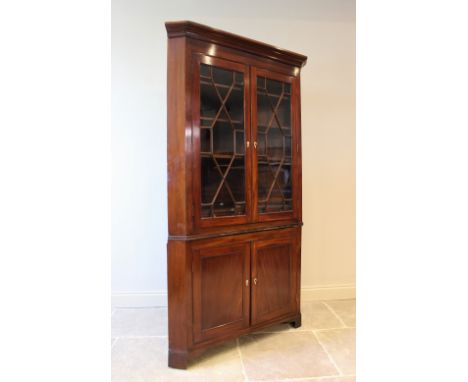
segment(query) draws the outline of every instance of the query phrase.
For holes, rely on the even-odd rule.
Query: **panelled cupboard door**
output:
[[[235,245],[231,244],[223,246],[195,249],[193,255],[193,297],[194,319],[194,340],[198,342],[221,335],[236,329],[244,328],[249,326],[249,297],[250,287],[249,283],[250,273],[250,243],[244,243]]]
[[[252,264],[252,285],[251,296],[252,300],[251,311],[252,324],[256,324],[283,316],[296,311],[296,298],[298,274],[298,252],[296,249],[296,244],[295,235],[289,237],[257,241],[253,243]]]
[[[253,160],[253,213],[255,221],[266,221],[297,218],[300,207],[298,200],[300,183],[298,162],[299,156],[299,83],[298,78],[257,68],[251,67],[251,101],[252,133],[254,149]]]
[[[196,226],[205,227],[246,223],[251,220],[251,174],[249,142],[250,132],[250,114],[249,69],[247,65],[200,54],[194,54],[192,72],[192,116],[193,136],[194,198],[195,202],[194,215]]]

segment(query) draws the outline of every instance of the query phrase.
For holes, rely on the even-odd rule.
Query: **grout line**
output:
[[[245,381],[249,381],[249,380],[246,373],[245,366],[243,361],[241,352],[239,343],[239,339],[237,337],[236,341],[236,345],[240,359],[242,368],[242,372]]]
[[[341,318],[326,302],[322,301],[321,301],[323,305],[325,305],[328,309],[339,321],[346,329],[347,326]]]
[[[340,376],[342,376],[344,375],[334,360],[331,355],[320,340],[317,334],[318,333],[313,332],[313,333],[319,344],[327,355],[332,364],[334,365]]]
[[[348,326],[344,327],[331,328],[315,329],[310,331],[317,332],[331,331],[335,330],[350,329],[356,329],[356,326]]]

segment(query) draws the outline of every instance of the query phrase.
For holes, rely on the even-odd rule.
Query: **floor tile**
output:
[[[327,330],[315,332],[320,342],[330,355],[342,373],[346,375],[355,375],[355,328],[346,328],[344,329]]]
[[[262,333],[253,334],[242,337],[239,340],[242,359],[248,379],[253,380],[285,379],[290,378],[300,378],[333,375],[337,375],[338,373],[328,356],[319,343],[313,333],[309,332],[286,332],[270,334]]]
[[[119,338],[112,350],[112,382],[150,382],[181,381],[200,382],[204,381],[223,382],[240,382],[245,381],[242,370],[242,365],[236,343],[232,341],[221,346],[210,350],[191,364],[187,370],[172,369],[167,366],[167,338]]]
[[[331,300],[325,302],[341,319],[347,326],[352,327],[356,326],[356,299],[350,299],[348,300]]]
[[[296,331],[306,331],[319,329],[336,328],[340,328],[344,326],[331,311],[321,301],[306,301],[301,303],[302,324],[300,328],[294,329],[288,324],[281,324],[266,328],[259,332],[273,332]]]
[[[112,321],[112,337],[152,336],[167,336],[167,308],[143,308],[139,309],[121,308],[116,310],[111,319]]]
[[[307,330],[322,329],[335,328],[339,328],[343,326],[333,313],[321,302],[317,301],[311,301],[307,302],[303,302],[301,305],[302,321],[302,325],[300,329]]]

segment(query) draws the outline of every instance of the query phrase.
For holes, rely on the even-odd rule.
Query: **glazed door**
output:
[[[295,235],[287,237],[258,241],[253,243],[252,265],[252,293],[251,316],[253,325],[259,323],[278,318],[285,315],[292,314],[296,311],[297,307],[296,297],[298,285],[299,258],[296,244]]]
[[[194,340],[198,342],[227,333],[232,330],[244,328],[249,326],[250,287],[249,283],[250,273],[250,243],[206,248],[200,248],[194,251],[192,272],[193,282],[194,334]]]
[[[299,190],[300,186],[298,161],[300,157],[299,152],[299,128],[298,123],[299,119],[298,82],[297,78],[280,74],[273,72],[252,67],[251,72],[252,128],[254,150],[253,157],[253,183],[254,195],[253,199],[254,219],[258,221],[264,221],[297,218],[300,212],[300,199]]]
[[[194,194],[195,204],[194,213],[195,223],[200,227],[205,227],[246,223],[251,219],[251,174],[249,142],[250,132],[250,104],[248,66],[217,58],[201,55],[194,55],[193,75],[192,120],[194,139],[193,137]]]

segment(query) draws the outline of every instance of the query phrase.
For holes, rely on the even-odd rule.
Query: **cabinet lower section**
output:
[[[168,244],[168,258],[169,344],[169,367],[186,368],[189,360],[195,358],[208,348],[226,340],[281,322],[289,322],[295,327],[300,327],[300,227],[242,234],[202,240],[170,240]]]

